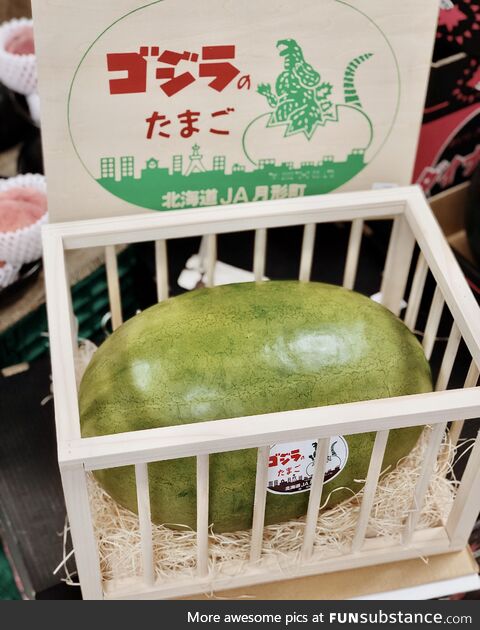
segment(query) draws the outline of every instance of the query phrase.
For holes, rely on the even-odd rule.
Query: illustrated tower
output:
[[[202,162],[202,156],[199,152],[200,148],[198,144],[192,145],[192,152],[190,156],[189,155],[190,162],[187,169],[185,173],[186,176],[196,172],[207,172]]]

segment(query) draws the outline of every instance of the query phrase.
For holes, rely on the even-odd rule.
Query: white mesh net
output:
[[[33,21],[25,18],[11,20],[3,23],[0,27],[0,80],[5,86],[18,93],[28,95],[37,90],[37,67],[35,54],[18,55],[6,51],[5,46],[18,29],[27,26],[33,26]]]
[[[0,289],[2,289],[13,283],[17,279],[20,268],[20,265],[13,265],[7,262],[0,261]]]
[[[38,260],[42,254],[41,227],[48,222],[48,213],[45,213],[40,219],[28,226],[14,231],[6,232],[0,232],[0,259],[9,263],[15,266],[20,265]],[[0,180],[0,192],[16,188],[33,188],[42,192],[46,193],[46,182],[43,175],[35,174],[24,174],[4,180]]]
[[[26,96],[26,98],[32,120],[37,126],[40,126],[40,100],[38,92],[35,91],[30,94]]]

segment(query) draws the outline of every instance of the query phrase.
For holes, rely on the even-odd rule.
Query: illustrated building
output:
[[[220,171],[224,172],[225,170],[226,160],[225,156],[214,156],[213,161],[213,170],[216,171]]]
[[[275,164],[275,159],[269,158],[267,159],[260,159],[258,163],[259,170],[260,169],[264,169],[265,167],[274,166]]]
[[[146,168],[149,169],[158,169],[158,160],[152,157],[153,158],[148,159],[146,163]]]
[[[180,173],[180,175],[183,171],[183,156],[181,155],[174,155],[173,158],[172,163],[172,167],[173,173]]]
[[[124,156],[120,158],[120,164],[121,178],[130,177],[134,177],[134,156]]]
[[[141,172],[141,179],[135,181],[142,181],[142,180],[150,185],[154,182],[157,182],[159,177],[164,178],[169,176],[169,169],[160,167],[158,162],[160,161],[152,157],[146,161],[145,168]]]
[[[347,161],[346,159],[347,164],[351,165],[352,166],[357,166],[363,165],[364,161],[364,157],[365,153],[364,149],[353,149],[351,153],[347,156]]]
[[[188,160],[181,154],[172,155],[170,167],[153,156],[146,160],[139,176],[135,175],[135,156],[104,157],[100,159],[100,182],[108,190],[128,200],[155,209],[163,208],[169,192],[179,193],[212,190],[216,191],[216,198],[221,200],[235,197],[236,191],[243,190],[242,201],[256,199],[260,186],[262,198],[281,195],[295,196],[324,193],[335,189],[361,170],[365,163],[365,150],[355,149],[343,160],[336,160],[331,154],[315,160],[303,161],[297,166],[293,161],[287,161],[277,164],[274,158],[260,159],[253,171],[239,163],[234,163],[228,171],[227,158],[223,155],[214,155],[211,167],[207,170],[204,165],[199,144],[193,144]],[[191,194],[188,199],[196,199],[199,195]]]
[[[115,179],[115,158],[111,157],[105,157],[100,159],[101,175],[101,179]]]

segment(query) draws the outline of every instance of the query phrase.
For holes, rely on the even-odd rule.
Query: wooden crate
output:
[[[480,507],[480,438],[476,440],[447,521],[440,527],[418,529],[420,513],[444,434],[450,421],[450,437],[455,443],[464,421],[480,416],[480,391],[477,387],[480,362],[480,311],[421,191],[416,186],[209,208],[204,210],[146,214],[47,225],[44,230],[44,255],[59,461],[82,592],[85,599],[120,598],[167,598],[275,581],[285,577],[273,558],[261,556],[270,444],[313,438],[318,441],[317,458],[310,494],[301,554],[288,568],[289,578],[312,575],[464,549]],[[122,322],[115,247],[121,244],[155,241],[158,300],[168,298],[167,240],[206,234],[208,246],[206,260],[208,284],[212,283],[216,254],[216,235],[256,229],[253,271],[258,281],[264,274],[269,228],[305,225],[298,278],[308,282],[311,272],[316,226],[329,222],[352,222],[343,282],[345,287],[353,288],[360,254],[364,220],[393,219],[393,227],[380,289],[383,304],[399,316],[403,297],[408,302],[403,321],[414,330],[428,273],[432,274],[436,284],[423,339],[424,352],[430,359],[443,311],[449,309],[453,322],[434,392],[430,393],[216,421],[196,424],[194,434],[187,425],[81,439],[74,360],[77,343],[65,259],[67,249],[105,246],[111,308],[114,328]],[[195,576],[176,580],[157,580],[154,570],[147,467],[150,462],[194,456],[197,462],[197,563]],[[259,449],[250,559],[235,576],[209,575],[208,501],[209,497],[209,454],[248,448]],[[96,540],[90,512],[86,472],[125,465],[135,465],[144,575],[125,583],[102,582]],[[321,498],[329,436],[377,431],[355,536],[349,552],[328,558],[313,548],[314,534]],[[401,542],[381,537],[366,539],[366,531],[389,430],[427,424],[433,426]],[[464,389],[447,389],[456,355],[462,338],[472,358]],[[407,296],[405,294],[411,266],[414,278]],[[418,258],[414,255],[416,244],[420,250]]]

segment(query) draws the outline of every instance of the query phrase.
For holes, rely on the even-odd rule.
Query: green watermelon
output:
[[[196,290],[153,306],[122,325],[97,350],[82,379],[79,395],[82,435],[86,437],[372,399],[432,391],[431,371],[420,344],[406,326],[388,310],[358,293],[327,284],[273,281],[262,283],[247,283]],[[256,449],[249,449],[210,456],[210,521],[218,533],[251,528],[256,471]],[[196,528],[196,470],[194,457],[149,464],[152,521],[170,525],[182,524]],[[375,433],[338,437],[331,442],[332,471],[324,488],[325,495],[340,487],[330,498],[330,507],[357,492],[366,476]],[[309,491],[274,492],[275,486],[267,493],[266,524],[285,521],[306,514]],[[133,466],[98,471],[95,478],[118,503],[136,512],[136,494]],[[422,429],[416,427],[391,431],[382,468],[393,466],[413,448]],[[271,464],[286,463],[283,474],[305,471],[306,461],[299,462],[301,450],[276,444],[271,450]]]

